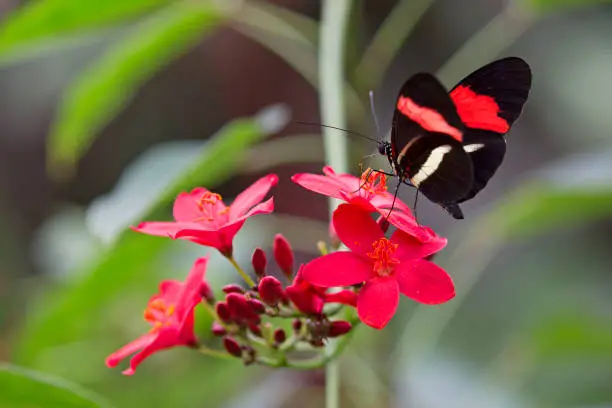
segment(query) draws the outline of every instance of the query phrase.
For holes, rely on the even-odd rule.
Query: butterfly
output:
[[[463,219],[463,213],[459,204],[471,199],[483,189],[502,163],[506,150],[505,136],[519,116],[528,97],[532,78],[530,67],[522,58],[509,57],[492,62],[473,72],[456,85],[450,92],[431,74],[419,73],[409,78],[400,89],[393,118],[390,141],[380,143],[378,152],[386,156],[399,182],[413,186],[431,201],[438,204],[456,219]]]

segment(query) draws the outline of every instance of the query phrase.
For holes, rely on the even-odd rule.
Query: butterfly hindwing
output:
[[[528,64],[520,58],[510,57],[495,61],[477,70],[469,75],[451,90],[450,96],[465,127],[463,144],[472,161],[474,172],[474,182],[468,194],[456,202],[461,203],[472,198],[482,190],[501,164],[506,151],[506,142],[504,137],[519,116],[528,97],[531,85],[532,74]],[[454,216],[461,213],[459,206],[444,207]]]
[[[448,203],[455,202],[468,194],[472,183],[473,173],[471,161],[462,146],[464,127],[453,102],[442,84],[432,75],[423,73],[414,75],[402,87],[398,96],[393,122],[391,141],[391,160],[397,174],[402,178],[407,179],[423,193],[430,201],[438,203]]]

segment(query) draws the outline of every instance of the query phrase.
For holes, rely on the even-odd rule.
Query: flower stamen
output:
[[[367,254],[374,262],[374,271],[380,276],[389,276],[393,271],[394,265],[399,264],[399,260],[393,256],[398,246],[399,245],[393,243],[388,239],[383,237],[373,242],[373,251]]]
[[[229,207],[226,207],[223,205],[222,196],[216,193],[206,191],[196,202],[199,210],[201,213],[203,215],[193,220],[193,222],[204,221],[209,222],[214,221],[217,216],[226,215],[229,211]]]
[[[362,174],[360,180],[361,191],[362,190],[369,194],[374,195],[382,194],[387,192],[386,177],[385,173],[374,171],[370,168],[367,168]]]
[[[154,332],[165,326],[168,327],[172,325],[173,316],[175,312],[175,304],[168,304],[162,299],[158,298],[151,301],[149,303],[143,314],[144,319],[153,326],[150,331]]]

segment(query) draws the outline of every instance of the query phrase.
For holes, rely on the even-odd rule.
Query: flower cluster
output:
[[[208,355],[240,359],[246,364],[310,368],[320,367],[336,355],[323,352],[327,339],[348,335],[360,321],[373,328],[382,329],[395,314],[401,294],[423,304],[440,304],[454,297],[454,285],[448,274],[435,264],[425,259],[443,248],[447,241],[428,228],[418,225],[408,206],[387,191],[385,174],[368,170],[359,178],[345,174],[337,174],[329,167],[324,167],[324,175],[297,174],[291,179],[306,189],[345,201],[334,211],[330,225],[331,247],[339,250],[329,253],[326,243],[319,243],[321,256],[297,268],[291,243],[279,233],[274,238],[271,251],[280,275],[270,274],[266,251],[256,247],[251,258],[252,274],[247,273],[233,258],[233,238],[251,215],[271,213],[274,208],[273,198],[263,201],[278,179],[275,174],[263,177],[239,195],[229,207],[225,205],[220,195],[200,187],[179,195],[173,205],[174,222],[145,222],[132,229],[142,233],[185,240],[216,249],[227,258],[244,280],[245,284],[230,284],[221,289],[218,302],[205,277],[208,257],[198,258],[184,282],[169,280],[160,283],[159,292],[151,298],[144,313],[144,319],[152,326],[148,333],[111,354],[105,362],[113,368],[123,359],[134,354],[124,374],[131,375],[142,361],[155,352],[177,346],[187,346]],[[199,341],[194,330],[194,310],[199,304],[213,320],[210,330],[223,348],[213,349]],[[385,234],[390,225],[397,227],[388,239]],[[372,219],[372,213],[379,213],[378,220]],[[351,311],[355,307],[357,318]]]

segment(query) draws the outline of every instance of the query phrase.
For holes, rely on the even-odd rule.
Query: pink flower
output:
[[[292,176],[292,181],[307,189],[327,196],[336,198],[361,207],[368,212],[379,212],[384,215],[387,215],[393,202],[394,195],[387,191],[386,180],[386,175],[378,172],[373,172],[369,169],[364,172],[360,178],[354,176],[349,174],[338,174],[329,166],[324,166],[323,171],[324,175],[305,173],[299,173]],[[409,207],[398,198],[395,203],[395,209],[409,213],[411,212]]]
[[[423,304],[437,304],[445,302],[453,298],[455,294],[453,281],[442,268],[422,258],[441,250],[447,242],[443,239],[432,239],[426,243],[398,229],[394,233],[390,240],[386,238],[379,225],[361,208],[353,205],[342,204],[333,214],[333,221],[338,237],[352,252],[337,252],[317,258],[305,266],[302,272],[302,278],[314,285],[325,287],[347,286],[365,282],[358,295],[357,306],[358,315],[364,323],[380,330],[391,320],[398,306],[400,293]]]
[[[223,202],[221,196],[204,188],[195,188],[189,193],[180,193],[174,203],[173,213],[175,222],[144,222],[132,228],[136,231],[157,236],[168,236],[174,239],[181,238],[206,246],[214,247],[227,257],[232,257],[232,242],[234,237],[241,228],[248,217],[258,214],[272,213],[274,206],[273,197],[266,201],[261,202],[272,187],[277,184],[278,178],[274,173],[260,179],[236,197],[231,206],[226,206]]]
[[[153,326],[149,332],[111,354],[106,360],[106,365],[110,368],[117,366],[120,361],[132,354],[136,353],[130,361],[130,367],[122,373],[126,375],[132,375],[139,364],[151,355],[156,352],[177,346],[184,346],[193,347],[197,345],[197,340],[194,333],[194,308],[201,300],[201,288],[205,285],[204,278],[207,265],[208,257],[203,257],[196,261],[184,283],[172,280],[163,281],[159,287],[159,294],[154,295],[149,301],[144,313],[145,320]]]
[[[301,312],[310,315],[321,315],[325,303],[339,303],[355,307],[357,303],[357,297],[356,293],[350,290],[343,290],[333,293],[327,293],[327,288],[314,285],[308,281],[304,280],[302,276],[303,267],[301,267],[297,274],[295,279],[292,285],[286,288],[286,293],[289,298]]]

